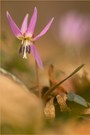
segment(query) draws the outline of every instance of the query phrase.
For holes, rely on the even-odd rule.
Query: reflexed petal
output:
[[[28,14],[26,14],[26,16],[24,18],[21,28],[21,32],[24,33],[26,32],[27,28],[28,18]]]
[[[35,42],[37,40],[47,32],[51,25],[54,19],[53,17],[50,21],[41,32],[41,33],[34,38]]]
[[[31,51],[37,63],[40,68],[44,68],[43,67],[42,61],[37,51],[37,49],[35,45],[31,45]]]
[[[28,35],[32,36],[34,32],[35,27],[37,19],[37,8],[35,6],[33,14],[30,21],[27,31],[27,35],[30,36]]]
[[[22,34],[20,30],[15,23],[10,15],[8,11],[7,10],[6,14],[11,28],[14,34],[18,39],[20,35],[21,37],[22,35]]]

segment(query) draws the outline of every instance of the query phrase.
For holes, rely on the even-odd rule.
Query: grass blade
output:
[[[60,85],[68,79],[79,71],[85,64],[80,65],[78,68],[77,68],[68,76],[57,84],[50,89],[45,93],[44,98],[48,95],[53,91]]]

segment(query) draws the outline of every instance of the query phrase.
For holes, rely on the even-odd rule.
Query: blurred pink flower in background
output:
[[[64,45],[72,45],[70,46],[74,45],[78,45],[80,46],[84,44],[89,40],[90,36],[90,21],[88,17],[77,12],[73,11],[72,11],[70,12],[69,12],[60,19],[59,30],[61,40],[66,44]]]

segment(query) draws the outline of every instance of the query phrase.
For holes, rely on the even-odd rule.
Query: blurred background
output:
[[[38,13],[38,17],[36,26],[35,31],[35,36],[40,32],[53,16],[54,20],[48,32],[41,38],[36,42],[37,49],[42,59],[44,66],[44,70],[38,69],[40,85],[42,86],[49,86],[49,81],[48,70],[51,63],[54,67],[56,83],[57,82],[63,79],[68,75],[76,68],[82,64],[85,64],[84,68],[79,71],[76,75],[67,81],[62,86],[66,91],[71,90],[76,92],[77,94],[82,96],[86,101],[90,102],[90,1],[50,1],[37,1],[30,1],[32,0],[25,1],[18,0],[20,1],[15,0],[11,1],[5,0],[0,1],[1,7],[1,36],[0,53],[1,67],[13,74],[21,80],[27,87],[22,87],[22,84],[18,85],[17,81],[13,80],[9,75],[0,74],[0,91],[1,99],[0,97],[1,102],[2,116],[1,121],[3,131],[7,133],[11,132],[18,133],[16,129],[18,126],[17,121],[20,121],[19,125],[20,133],[32,133],[31,131],[32,129],[38,131],[37,129],[42,130],[43,134],[52,134],[56,135],[57,133],[62,135],[63,134],[88,134],[90,131],[90,108],[87,112],[88,116],[79,116],[86,108],[83,107],[73,102],[66,102],[72,111],[71,114],[75,114],[80,121],[79,125],[75,123],[71,120],[69,124],[66,121],[68,113],[63,115],[63,111],[59,114],[61,119],[57,119],[56,121],[51,120],[46,123],[43,128],[39,127],[43,125],[42,114],[42,106],[40,102],[38,102],[37,98],[28,91],[28,89],[34,91],[34,87],[36,83],[37,78],[36,77],[35,62],[32,54],[28,55],[28,59],[23,59],[21,55],[19,54],[19,50],[21,42],[14,36],[8,22],[6,15],[6,11],[8,11],[20,29],[24,16],[29,12],[29,21],[31,17],[35,6],[37,7]],[[23,126],[26,130],[24,132]],[[8,123],[11,122],[8,127]],[[35,129],[31,128],[35,126]],[[12,125],[15,123],[17,125]],[[13,121],[16,120],[16,123]],[[83,123],[82,125],[81,120]]]
[[[20,42],[19,40],[15,38],[9,25],[8,21],[6,17],[6,11],[10,11],[9,12],[14,20],[20,29],[24,17],[28,12],[29,14],[29,19],[31,18],[34,8],[36,5],[38,12],[38,18],[35,31],[35,35],[36,35],[41,32],[41,31],[53,16],[54,20],[52,25],[48,32],[39,40],[36,43],[38,50],[44,64],[44,70],[39,69],[40,81],[42,85],[44,85],[48,84],[47,73],[48,65],[53,64],[58,71],[62,71],[66,73],[67,74],[71,73],[77,66],[84,63],[85,65],[84,69],[79,72],[87,71],[89,77],[90,75],[90,22],[90,3],[88,0],[87,2],[83,1],[51,1],[2,1],[1,4],[1,55],[0,53],[1,61],[1,66],[5,69],[14,74],[22,80],[28,87],[32,87],[34,85],[36,77],[35,76],[35,67],[34,58],[30,55],[29,55],[27,60],[22,59],[22,56],[17,52],[19,52]]]

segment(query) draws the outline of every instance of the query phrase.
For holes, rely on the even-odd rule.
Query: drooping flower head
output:
[[[28,23],[28,15],[27,13],[22,23],[21,29],[18,28],[18,27],[13,20],[8,11],[6,13],[10,26],[16,38],[17,37],[20,41],[21,39],[21,45],[19,51],[19,53],[23,53],[23,58],[25,58],[26,60],[27,56],[26,54],[32,52],[33,55],[39,67],[43,67],[42,61],[38,53],[35,45],[35,41],[36,41],[46,33],[50,27],[52,23],[54,18],[52,18],[42,31],[36,36],[34,38],[34,32],[37,19],[37,9],[35,6],[33,14],[30,21],[29,25],[27,25]]]

